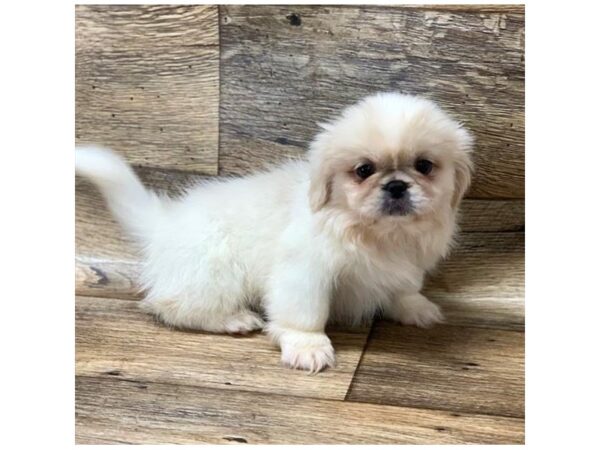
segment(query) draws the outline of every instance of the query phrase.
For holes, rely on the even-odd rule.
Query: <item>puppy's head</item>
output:
[[[310,155],[311,170],[310,203],[314,212],[326,207],[346,210],[357,219],[371,222],[380,220],[413,221],[421,219],[442,210],[456,209],[470,183],[472,164],[470,156],[473,141],[470,134],[432,102],[422,98],[394,93],[385,93],[368,97],[359,103],[346,109],[336,121],[322,125],[323,130],[311,144]]]

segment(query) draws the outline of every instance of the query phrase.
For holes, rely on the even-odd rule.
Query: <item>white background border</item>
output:
[[[585,448],[597,444],[598,386],[599,270],[599,220],[600,168],[598,136],[600,130],[597,19],[590,2],[529,2],[526,11],[526,211],[527,215],[526,262],[527,333],[526,338],[526,385],[527,445],[536,448]],[[74,127],[74,8],[72,2],[7,2],[3,7],[3,24],[0,29],[2,50],[2,132],[1,199],[2,323],[2,402],[4,414],[2,441],[7,448],[59,445],[61,449],[74,444],[74,186],[73,163]],[[145,1],[129,3],[166,3]]]

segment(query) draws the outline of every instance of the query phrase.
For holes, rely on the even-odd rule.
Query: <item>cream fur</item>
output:
[[[273,341],[281,346],[284,364],[316,372],[334,364],[334,350],[324,328],[328,322],[361,323],[380,311],[388,318],[416,326],[429,326],[443,319],[440,309],[420,294],[424,275],[448,252],[455,230],[457,207],[470,182],[472,140],[468,132],[428,100],[395,93],[376,94],[345,110],[339,118],[325,125],[312,143],[307,160],[291,161],[269,171],[242,178],[212,181],[195,186],[180,198],[170,199],[147,190],[120,156],[102,148],[86,147],[76,150],[76,170],[98,186],[116,217],[140,245],[145,260],[141,282],[146,294],[141,306],[171,325],[220,333],[244,333],[264,327],[263,319],[254,311],[265,310],[268,321],[266,328]],[[381,187],[391,179],[408,182],[412,213],[400,216],[383,213],[381,207],[385,194]],[[367,159],[379,170],[364,181],[357,179],[354,169]],[[415,159],[424,157],[436,163],[431,176],[423,176],[414,170]]]

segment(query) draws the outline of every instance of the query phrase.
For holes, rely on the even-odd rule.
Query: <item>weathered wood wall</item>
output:
[[[474,132],[477,142],[476,162],[477,172],[469,196],[477,198],[524,198],[524,17],[521,9],[486,12],[476,10],[442,11],[418,8],[349,6],[341,7],[298,6],[292,7],[256,7],[228,6],[221,9],[221,61],[220,140],[219,163],[221,173],[246,173],[265,163],[285,156],[302,154],[317,128],[316,121],[325,121],[340,109],[373,92],[399,90],[428,97],[438,102]]]
[[[195,171],[217,175],[218,141],[219,60],[218,10],[216,6],[108,6],[78,6],[76,10],[76,139],[78,143],[98,143],[112,147],[121,152],[134,164],[163,168]]]

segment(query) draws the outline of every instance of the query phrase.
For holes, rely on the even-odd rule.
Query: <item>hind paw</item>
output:
[[[250,332],[263,329],[265,325],[265,323],[257,313],[250,311],[244,311],[227,318],[224,322],[224,331],[229,334],[246,334]]]

